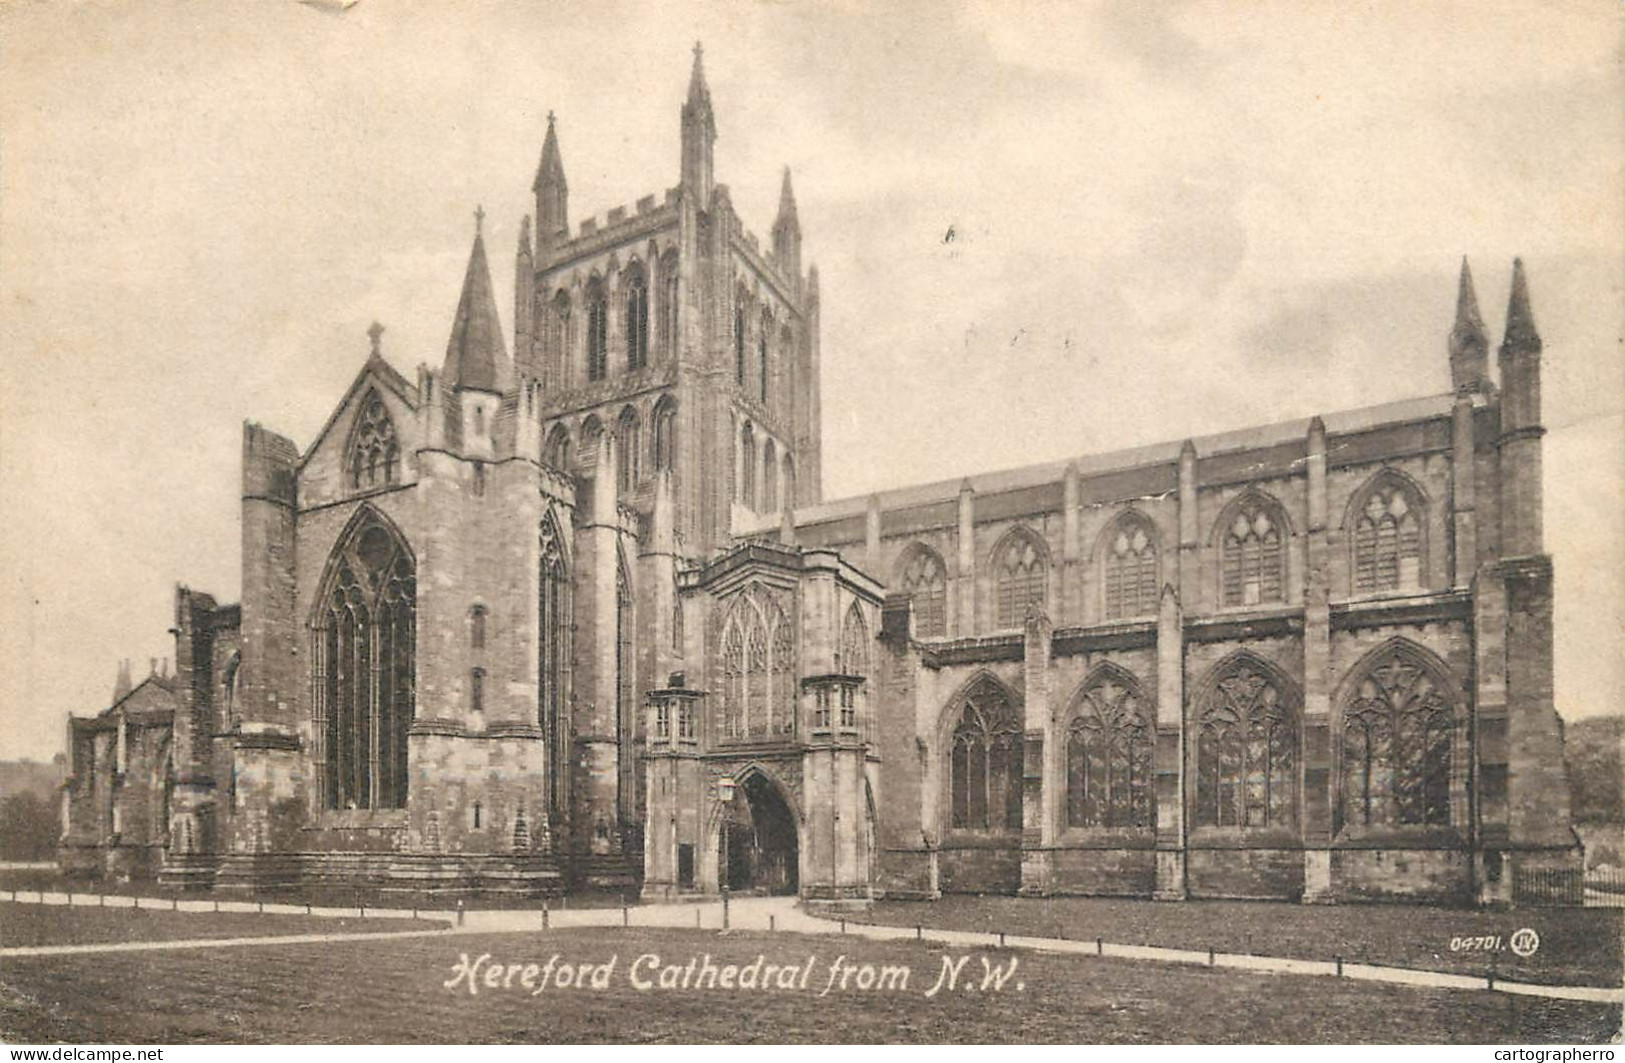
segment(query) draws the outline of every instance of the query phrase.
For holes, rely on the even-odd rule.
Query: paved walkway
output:
[[[790,897],[748,897],[732,900],[727,907],[727,927],[732,930],[847,935],[873,940],[909,940],[970,948],[1009,947],[1056,954],[1089,955],[1292,975],[1323,976],[1434,988],[1478,990],[1590,1002],[1625,1003],[1625,988],[1538,985],[1485,977],[1386,966],[1300,959],[992,933],[878,925],[810,915]],[[621,908],[564,908],[464,911],[460,922],[456,910],[416,911],[420,918],[445,921],[442,928],[374,933],[309,934],[263,937],[0,948],[0,958],[187,948],[243,947],[341,942],[622,926],[660,928],[722,930],[725,907],[719,902],[647,904]],[[18,891],[11,898],[21,903],[84,905],[98,900],[121,906],[189,911],[255,912],[345,917],[402,917],[402,910],[329,908],[247,902],[99,897]]]

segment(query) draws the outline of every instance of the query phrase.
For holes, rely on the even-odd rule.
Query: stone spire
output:
[[[713,147],[716,136],[715,120],[703,65],[703,46],[696,41],[688,95],[681,112],[681,185],[696,197],[702,206],[709,203],[714,180],[714,162]]]
[[[1453,391],[1458,394],[1488,389],[1488,338],[1480,313],[1470,268],[1464,255],[1461,265],[1455,323],[1449,336],[1448,347]]]
[[[799,283],[801,266],[801,235],[790,171],[788,166],[784,168],[778,212],[772,227],[773,254],[781,269],[791,280]]]
[[[511,373],[494,296],[483,240],[483,209],[476,211],[477,229],[453,326],[448,344],[442,375],[448,387],[501,393],[509,387]]]
[[[554,114],[550,111],[547,119],[548,123],[540,160],[533,186],[536,203],[536,250],[538,254],[567,240],[569,228],[568,211],[568,189],[556,132]]]
[[[1513,274],[1506,321],[1506,329],[1503,342],[1503,350],[1537,353],[1542,349],[1542,341],[1536,329],[1531,310],[1527,283],[1521,258],[1514,258]]]

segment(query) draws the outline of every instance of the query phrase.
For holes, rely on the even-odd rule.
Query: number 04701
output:
[[[1455,937],[1450,939],[1449,947],[1452,952],[1482,952],[1501,951],[1505,947],[1502,935],[1491,935],[1487,936]]]

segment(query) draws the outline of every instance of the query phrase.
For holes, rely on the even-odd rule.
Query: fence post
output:
[[[695,928],[701,928],[701,909],[697,906],[694,911],[695,919]]]
[[[1103,938],[1098,935],[1096,939],[1097,951],[1097,955],[1103,956]]]
[[[1211,967],[1215,965],[1215,953],[1214,949],[1211,945],[1208,950],[1208,965]]]
[[[544,898],[542,910],[542,926],[545,931],[550,928],[550,913],[548,901]]]
[[[840,921],[840,933],[844,935],[846,932],[846,921],[843,917]]]
[[[776,916],[770,913],[769,918],[769,928],[770,932],[776,931]]]
[[[923,925],[917,923],[916,930],[916,941],[923,941]]]
[[[999,947],[1004,948],[1006,943],[1005,938],[1005,932],[1001,931],[998,934]]]
[[[1334,957],[1335,963],[1335,969],[1336,977],[1342,978],[1344,974],[1343,965],[1343,957],[1339,954]]]

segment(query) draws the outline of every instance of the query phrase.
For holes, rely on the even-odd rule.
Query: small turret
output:
[[[1479,309],[1472,277],[1467,259],[1463,257],[1460,274],[1455,322],[1449,337],[1449,358],[1453,391],[1458,394],[1488,390],[1488,339]]]
[[[538,258],[545,257],[547,251],[567,241],[569,231],[568,208],[568,189],[555,128],[555,116],[550,110],[547,120],[548,124],[538,168],[532,187],[536,202],[536,254]]]
[[[1526,278],[1521,259],[1515,259],[1503,342],[1499,354],[1501,384],[1500,467],[1502,482],[1502,555],[1508,558],[1543,554],[1542,505],[1542,463],[1541,362],[1543,344],[1534,324]]]
[[[442,371],[444,384],[460,393],[464,448],[474,456],[491,456],[494,422],[503,394],[512,387],[513,370],[504,343],[483,242],[483,209],[476,210],[476,232]]]
[[[516,255],[514,307],[515,339],[513,354],[518,371],[534,371],[533,346],[534,325],[532,317],[534,278],[534,259],[531,246],[530,219],[528,215],[522,219]]]
[[[714,144],[716,137],[715,120],[703,65],[703,46],[696,41],[688,95],[681,112],[681,168],[680,183],[702,206],[709,203],[714,180]]]

